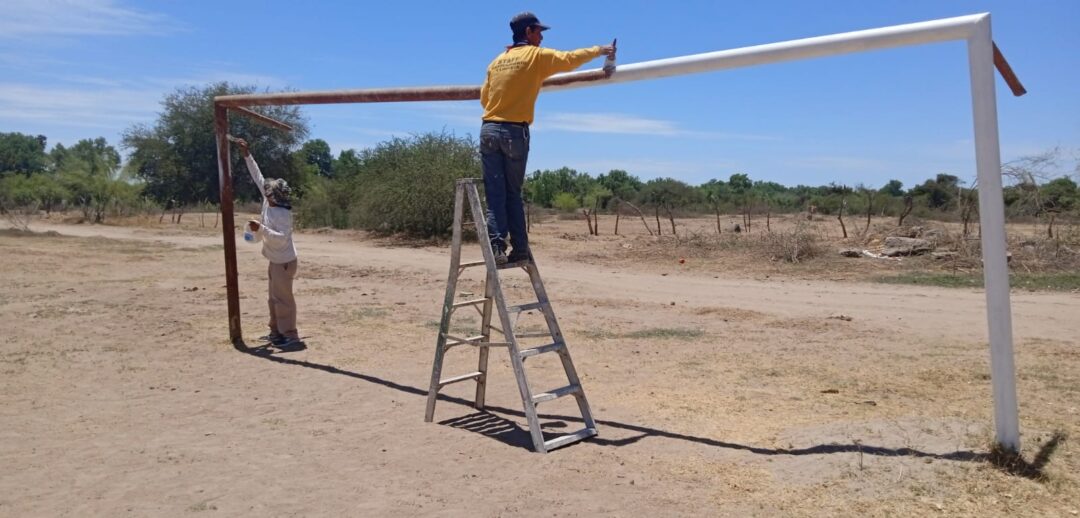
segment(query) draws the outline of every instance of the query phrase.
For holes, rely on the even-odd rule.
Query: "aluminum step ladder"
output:
[[[496,265],[477,189],[480,179],[457,179],[455,197],[453,233],[448,283],[437,341],[425,416],[425,422],[432,422],[439,390],[450,384],[472,380],[476,383],[475,408],[483,411],[490,347],[507,347],[520,392],[534,449],[541,453],[597,435],[597,430],[586,397],[544,287],[535,261],[529,260],[501,265]],[[578,431],[545,440],[536,411],[537,404],[565,396],[572,396],[576,399],[585,427]],[[529,383],[525,368],[526,358],[553,352],[558,355],[567,378],[566,386],[535,393]],[[528,273],[537,301],[519,305],[507,306],[498,271],[521,267]],[[480,349],[477,371],[442,379],[443,358],[450,348],[467,344]],[[461,263],[462,230],[466,197],[468,201],[483,257],[482,261]],[[465,270],[473,267],[485,267],[487,272],[484,284],[483,297],[456,301],[458,279]],[[472,336],[454,336],[450,334],[451,322],[457,309],[474,307],[481,315],[480,335]],[[516,318],[524,312],[538,309],[544,317],[548,332],[515,333]],[[550,337],[550,344],[521,349],[518,338]],[[493,307],[498,316],[499,326],[492,325]],[[493,330],[501,341],[492,341]]]

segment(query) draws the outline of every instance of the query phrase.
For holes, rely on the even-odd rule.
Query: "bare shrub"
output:
[[[1080,246],[1075,242],[1070,243],[1060,239],[1039,239],[1028,238],[1010,240],[1009,247],[1012,254],[1012,270],[1029,273],[1038,272],[1073,272],[1080,271]]]
[[[800,222],[792,230],[752,235],[744,235],[736,233],[729,233],[719,235],[689,231],[682,240],[667,240],[669,245],[681,248],[685,255],[701,257],[713,256],[720,252],[740,252],[752,257],[766,257],[770,260],[796,263],[822,255],[824,250],[821,237],[806,223]]]
[[[34,202],[26,206],[16,207],[4,207],[3,214],[12,228],[24,232],[30,232],[29,227],[33,217],[38,211],[38,203]]]
[[[821,244],[820,236],[815,233],[803,222],[799,222],[791,231],[785,231],[763,234],[759,236],[761,252],[768,255],[771,260],[796,263],[822,255],[824,248]]]
[[[1074,272],[1080,270],[1080,240],[1068,238],[1074,230],[1067,227],[1065,237],[1052,239],[1027,236],[1009,236],[1007,248],[1011,256],[1010,267],[1012,271],[1025,273]],[[936,238],[937,250],[949,254],[942,266],[951,270],[973,272],[981,271],[982,265],[981,239],[960,232],[946,231]]]

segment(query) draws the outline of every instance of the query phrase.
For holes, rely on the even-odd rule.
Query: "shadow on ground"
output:
[[[590,438],[589,442],[600,445],[617,447],[629,445],[648,437],[654,437],[686,441],[715,447],[744,451],[759,455],[811,455],[845,453],[859,453],[886,457],[900,456],[969,462],[988,462],[1008,474],[1041,481],[1046,479],[1044,469],[1053,453],[1066,438],[1064,433],[1058,432],[1045,444],[1030,463],[1018,454],[996,448],[989,452],[959,451],[944,453],[932,453],[910,448],[888,448],[857,443],[817,445],[805,448],[763,448],[656,429],[638,425],[605,420],[595,420],[599,425],[637,433],[621,439]],[[482,410],[439,422],[439,424],[470,431],[492,438],[508,445],[532,450],[532,443],[529,432],[515,422],[496,414],[502,414],[524,419],[524,411],[489,406]],[[236,350],[255,357],[283,364],[309,368],[350,377],[416,396],[427,397],[427,390],[332,366],[284,357],[268,346],[249,347],[241,341],[234,344]],[[560,436],[555,429],[567,427],[565,421],[582,422],[581,417],[544,414],[538,416],[548,421],[543,424],[545,441]],[[439,394],[439,400],[472,407],[473,403],[466,399]]]

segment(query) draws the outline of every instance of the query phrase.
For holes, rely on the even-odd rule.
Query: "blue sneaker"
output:
[[[298,337],[288,337],[280,342],[274,343],[275,347],[285,352],[300,351],[306,349],[306,344]]]

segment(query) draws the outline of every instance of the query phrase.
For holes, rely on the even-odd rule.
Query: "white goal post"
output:
[[[611,75],[597,69],[555,75],[545,82],[544,91],[559,90],[681,75],[881,49],[957,40],[967,41],[972,101],[988,331],[989,335],[996,441],[1003,448],[1019,453],[1020,446],[1005,228],[994,70],[996,66],[1015,95],[1022,95],[1025,91],[992,41],[990,13],[971,15],[671,58],[618,66]],[[229,109],[251,117],[246,107],[266,105],[465,100],[479,99],[480,86],[437,86],[433,87],[297,92],[220,96],[215,99],[215,126],[217,134],[230,335],[235,344],[241,340],[233,212],[233,199],[227,130]]]

